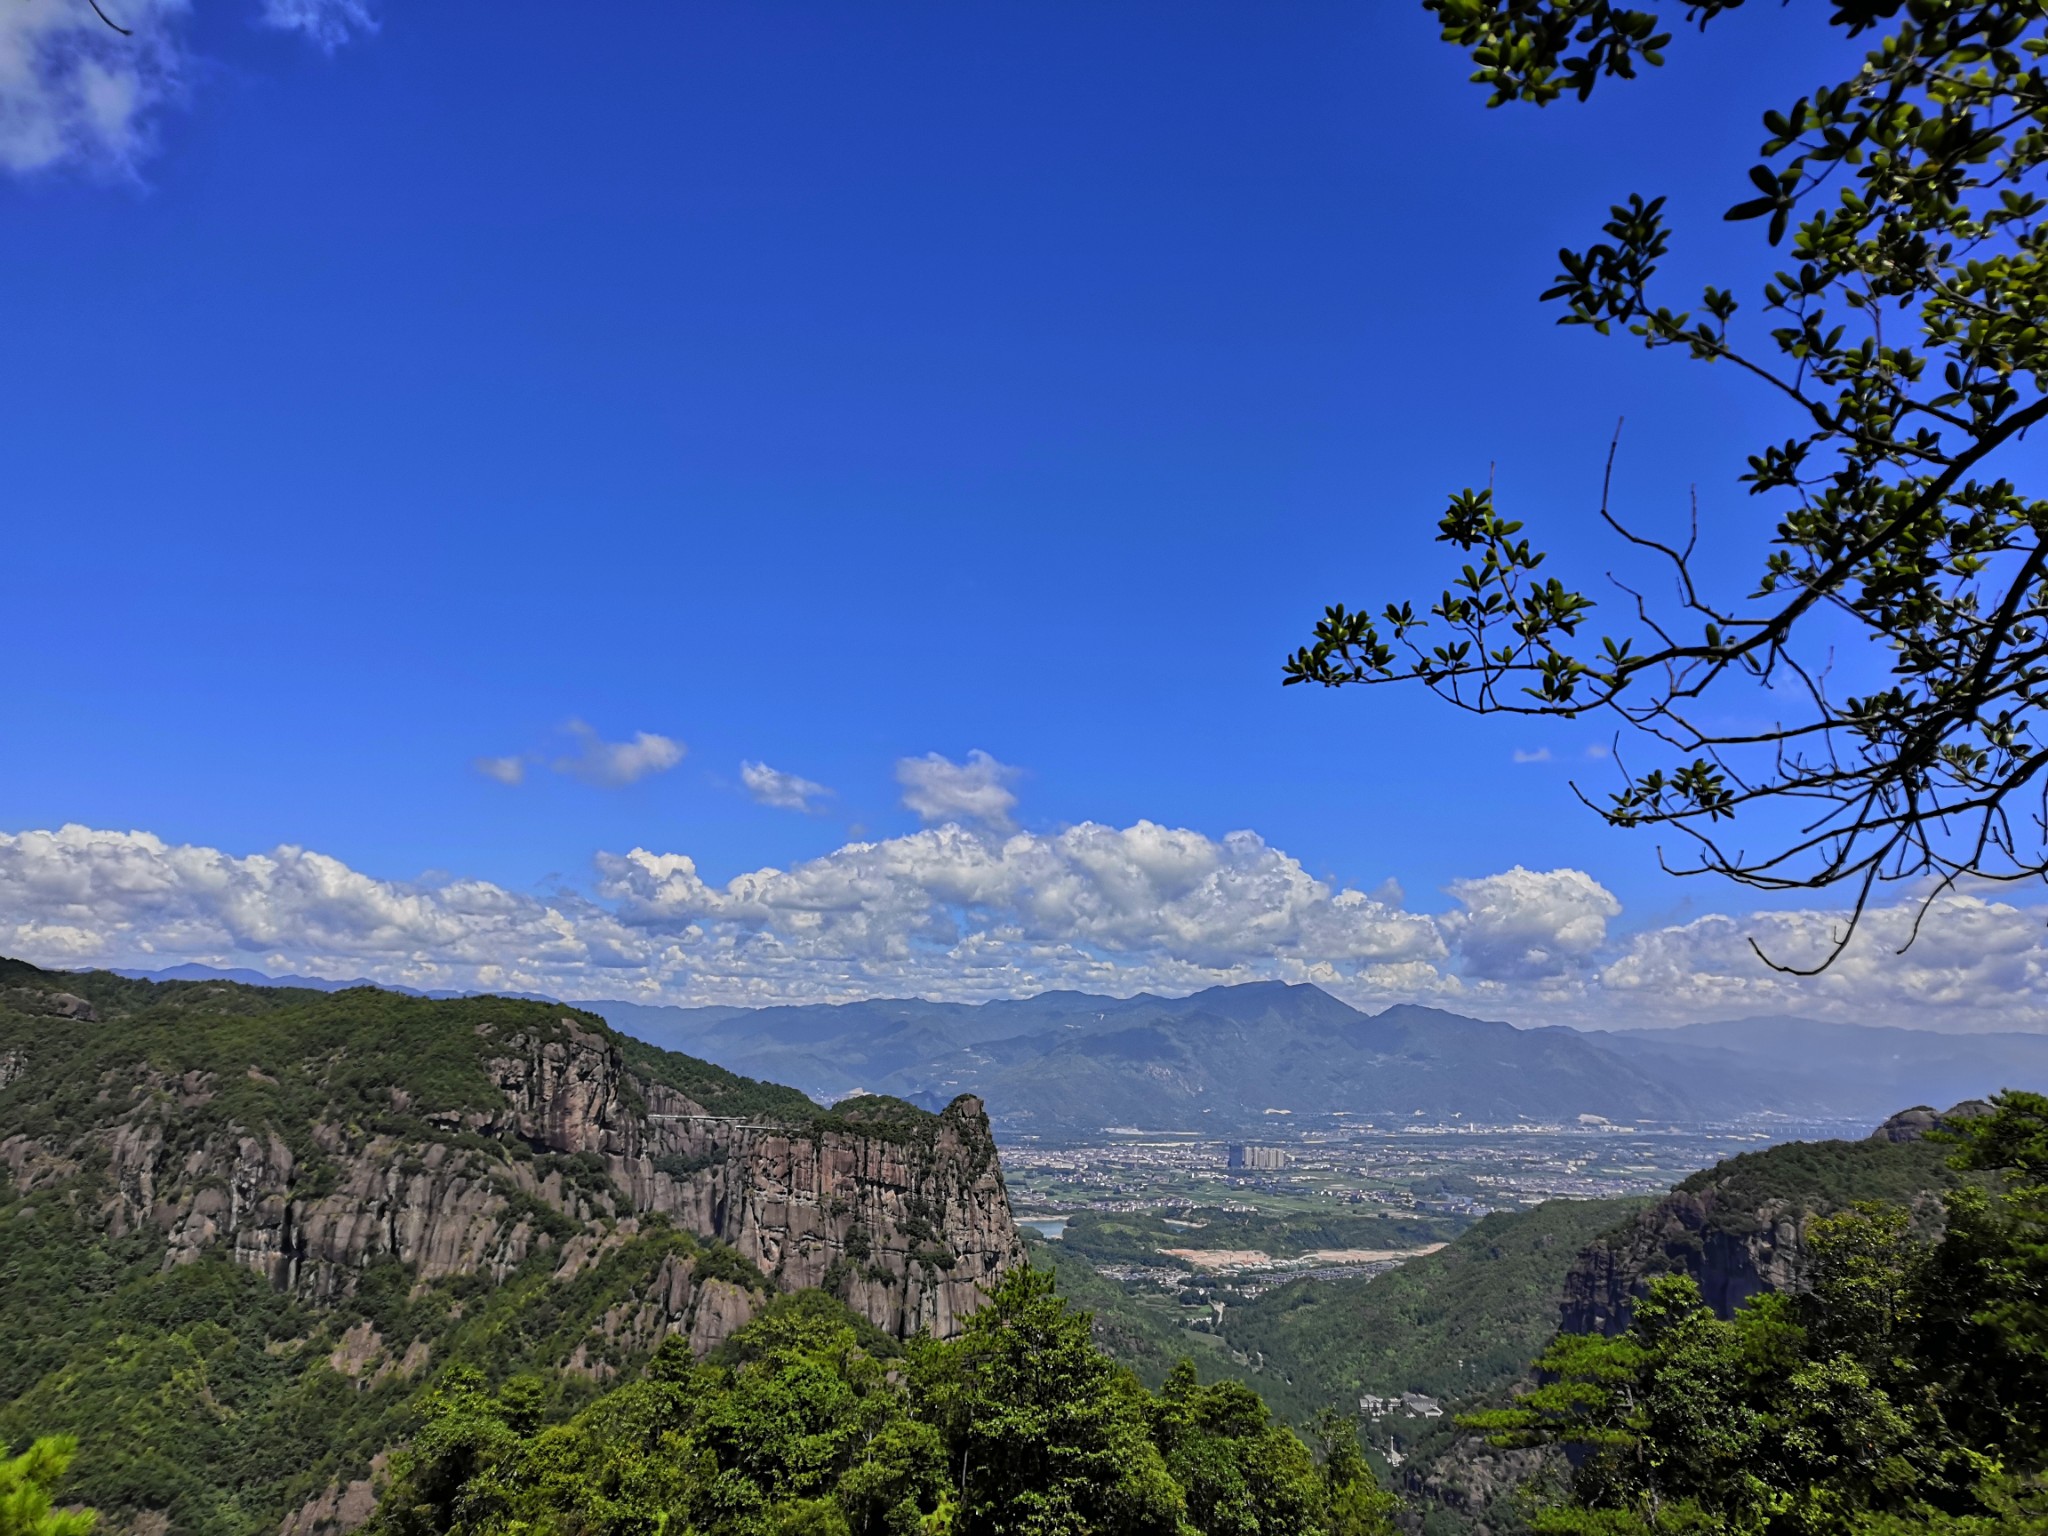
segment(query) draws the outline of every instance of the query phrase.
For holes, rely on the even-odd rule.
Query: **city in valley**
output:
[[[1011,1199],[1033,1250],[1066,1269],[1082,1263],[1161,1319],[1210,1332],[1224,1309],[1299,1280],[1370,1276],[1437,1249],[1490,1213],[1523,1211],[1551,1200],[1594,1200],[1660,1194],[1695,1170],[1782,1141],[1867,1135],[1867,1123],[1768,1119],[1713,1125],[1631,1125],[1586,1114],[1572,1123],[1479,1124],[1456,1119],[1358,1120],[1342,1115],[1303,1116],[1275,1111],[1271,1130],[1255,1140],[1216,1139],[1189,1132],[1109,1127],[1095,1140],[1006,1139],[1001,1150]]]

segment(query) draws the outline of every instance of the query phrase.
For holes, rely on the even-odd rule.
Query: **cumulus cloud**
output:
[[[167,965],[190,959],[425,985],[731,1002],[883,995],[985,997],[1064,987],[1179,990],[1263,978],[1318,981],[1371,991],[1429,989],[1445,949],[1432,921],[1351,889],[1334,889],[1249,832],[1219,839],[1142,821],[1125,829],[1085,823],[1053,837],[988,835],[951,824],[884,841],[853,843],[787,870],[759,868],[713,885],[688,855],[645,850],[599,856],[596,897],[522,895],[482,881],[405,882],[375,879],[321,854],[289,846],[249,857],[83,826],[0,837],[0,950],[55,965]]]
[[[1552,754],[1548,746],[1535,749],[1515,749],[1511,754],[1513,762],[1517,764],[1544,763],[1552,760]]]
[[[516,786],[523,782],[526,771],[526,760],[522,757],[514,755],[498,757],[481,757],[475,760],[473,765],[477,771],[508,786]]]
[[[359,960],[379,979],[420,985],[519,986],[519,978],[572,975],[602,967],[647,964],[651,940],[587,903],[543,901],[476,880],[413,884],[374,879],[326,855],[291,846],[241,858],[206,847],[169,844],[147,833],[67,828],[0,837],[0,944],[10,953],[53,964],[164,963],[195,959],[276,967],[299,966],[344,977]]]
[[[600,890],[626,922],[654,929],[698,921],[729,924],[841,963],[940,961],[962,943],[999,944],[1020,953],[1119,956],[1172,961],[1223,973],[1243,966],[1386,963],[1438,957],[1444,952],[1430,922],[1352,890],[1336,891],[1309,876],[1298,862],[1246,831],[1215,839],[1142,821],[1124,830],[1087,822],[1050,837],[1021,833],[997,839],[951,823],[882,842],[856,842],[786,871],[771,868],[740,875],[719,888],[704,882],[690,856],[644,851],[599,856]]]
[[[1822,910],[1712,916],[1612,939],[1619,903],[1583,871],[1514,869],[1452,885],[1457,909],[1440,917],[1407,911],[1389,894],[1332,886],[1250,831],[1218,838],[1144,821],[1123,828],[1087,822],[1054,835],[998,833],[951,823],[884,840],[853,842],[787,869],[764,867],[713,881],[688,854],[640,849],[598,856],[591,893],[527,894],[475,879],[382,880],[294,845],[249,855],[78,826],[0,836],[0,952],[55,966],[217,964],[441,987],[714,1004],[902,996],[971,999],[1071,988],[1128,995],[1265,979],[1313,982],[1364,1007],[1413,1000],[1522,1023],[1665,1022],[1772,1012],[1948,1028],[2048,1028],[2048,943],[2041,912],[1967,893],[1943,898],[1904,957],[1894,954],[1913,920],[1913,904],[1878,910],[1834,970],[1809,980],[1771,972],[1747,946],[1752,933],[1779,959],[1813,958],[1842,917]]]
[[[1518,865],[1503,873],[1453,882],[1446,889],[1462,906],[1440,921],[1463,960],[1465,973],[1477,979],[1495,981],[1540,981],[1572,975],[1605,943],[1607,921],[1621,913],[1620,902],[1591,876],[1576,870],[1531,871]]]
[[[817,782],[775,769],[763,762],[743,761],[740,770],[743,784],[754,800],[768,806],[799,811],[810,811],[814,800],[829,796],[834,792]]]
[[[378,30],[378,24],[367,6],[359,0],[262,0],[261,19],[264,24],[278,30],[297,31],[329,53],[359,33],[371,34]]]
[[[897,763],[896,777],[903,790],[903,803],[928,823],[964,821],[1003,830],[1011,826],[1010,813],[1018,802],[1008,786],[1019,770],[1001,763],[981,749],[971,751],[965,764],[956,763],[934,751],[921,758],[904,758]]]
[[[1866,912],[1852,943],[1826,972],[1804,978],[1773,970],[1757,958],[1750,940],[1780,964],[1812,965],[1824,957],[1846,926],[1840,911],[1806,910],[1753,913],[1737,918],[1717,914],[1635,935],[1601,971],[1597,982],[1611,1005],[1653,1020],[1784,1013],[1940,1027],[2027,1028],[2048,1024],[2048,942],[2041,911],[1967,892],[1935,902],[1908,948],[1919,906],[1914,900]]]
[[[687,750],[682,743],[665,736],[644,731],[636,732],[630,741],[606,742],[593,727],[576,719],[566,728],[578,743],[576,751],[553,762],[556,771],[601,787],[624,787],[656,773],[667,771],[681,762]]]

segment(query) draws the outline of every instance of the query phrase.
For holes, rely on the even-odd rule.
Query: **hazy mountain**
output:
[[[211,981],[257,986],[293,988],[324,992],[336,992],[368,987],[405,996],[446,1000],[488,995],[513,997],[544,1002],[560,1001],[543,994],[519,992],[480,993],[473,991],[444,989],[424,990],[393,983],[372,981],[366,978],[334,979],[293,974],[273,975],[242,967],[223,968],[190,962],[162,969],[107,968],[107,973],[128,979],[155,982],[188,981]]]
[[[1728,1084],[1704,1092],[1667,1062],[1611,1049],[1592,1036],[1561,1028],[1526,1030],[1407,1005],[1369,1016],[1312,986],[1262,983],[1213,989],[1184,998],[1109,999],[1068,992],[978,1005],[881,1002],[744,1011],[623,1009],[606,1002],[584,1004],[619,1026],[746,1073],[796,1084],[823,1098],[859,1087],[934,1105],[967,1091],[985,1098],[995,1124],[1009,1132],[1088,1133],[1115,1125],[1238,1132],[1273,1122],[1267,1110],[1495,1121],[1597,1114],[1612,1119],[1702,1120],[1745,1112],[1755,1097]]]
[[[130,979],[157,982],[182,981],[216,981],[255,986],[284,987],[330,992],[368,986],[412,996],[427,995],[414,989],[392,984],[370,982],[366,979],[338,980],[291,974],[276,976],[241,967],[223,968],[194,963],[183,964],[156,970],[109,968],[109,973]]]
[[[1520,1029],[1407,1005],[1369,1016],[1312,987],[1260,982],[1168,999],[1144,993],[1124,1000],[1067,991],[976,1004],[884,999],[832,1005],[686,1008],[613,1000],[580,1003],[631,1035],[757,1077],[792,1084],[825,1103],[859,1090],[895,1094],[935,1109],[965,1090],[984,1097],[997,1124],[1009,1133],[1089,1134],[1113,1125],[1243,1132],[1274,1123],[1265,1110],[1497,1121],[1595,1114],[1618,1120],[1704,1121],[1767,1113],[1801,1120],[1878,1119],[1905,1102],[1949,1103],[2013,1086],[2048,1090],[2048,1034],[1950,1034],[1768,1017],[1656,1030]],[[152,980],[205,980],[337,990],[370,984],[185,965],[158,972],[120,972]]]
[[[2008,1033],[1957,1034],[1776,1017],[1693,1024],[1676,1029],[1614,1031],[1589,1037],[1651,1069],[1659,1063],[1691,1075],[1718,1094],[1728,1093],[1732,1079],[1764,1084],[1776,1098],[1809,1106],[1811,1114],[1845,1117],[1880,1117],[1903,1103],[1946,1104],[1985,1096],[2003,1087],[2048,1088],[2048,1034]]]
[[[602,1001],[583,1004],[624,1030],[746,1073],[794,1084],[824,1100],[864,1088],[938,1106],[962,1090],[981,1095],[1004,1131],[1081,1134],[1113,1125],[1238,1131],[1272,1122],[1265,1110],[1484,1120],[1604,1118],[1703,1121],[1766,1113],[1804,1120],[1880,1118],[1904,1102],[1948,1103],[2014,1086],[2048,1090],[2048,1034],[1950,1034],[1774,1018],[1611,1032],[1519,1028],[1406,1005],[1369,1016],[1313,987],[1260,982],[1172,999],[1145,994],[1121,1000],[1068,992],[975,1004],[893,1000],[755,1009],[685,1009]]]

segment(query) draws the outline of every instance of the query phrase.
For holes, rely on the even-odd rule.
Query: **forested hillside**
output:
[[[99,1506],[116,1525],[161,1518],[172,1530],[218,1536],[359,1522],[373,1500],[379,1456],[413,1432],[422,1389],[470,1372],[494,1388],[522,1376],[531,1412],[556,1417],[640,1366],[670,1337],[701,1353],[730,1336],[778,1292],[823,1286],[880,1334],[953,1333],[1020,1254],[987,1127],[972,1099],[938,1115],[876,1098],[822,1110],[801,1094],[619,1037],[599,1020],[528,1000],[423,1000],[370,989],[328,993],[207,983],[152,984],[100,973],[56,976],[8,961],[0,975],[0,1234],[0,1444],[56,1433],[78,1436],[83,1450],[66,1493]]]
[[[1442,1249],[1366,1281],[1301,1281],[1228,1311],[1222,1331],[1232,1350],[1251,1356],[1307,1400],[1320,1404],[1353,1403],[1363,1393],[1386,1395],[1414,1391],[1456,1402],[1483,1394],[1519,1377],[1559,1328],[1559,1301],[1565,1278],[1582,1249],[1644,1206],[1642,1200],[1550,1201],[1530,1211],[1489,1215]]]
[[[1151,1394],[1092,1344],[1086,1317],[1067,1308],[1043,1273],[1015,1272],[951,1344],[918,1339],[905,1346],[860,1329],[842,1308],[815,1292],[782,1299],[699,1364],[673,1345],[659,1352],[641,1379],[614,1389],[564,1423],[543,1425],[520,1394],[459,1377],[424,1404],[422,1431],[403,1458],[374,1527],[377,1536],[505,1536],[529,1532],[657,1532],[668,1528],[838,1536],[1094,1531],[1169,1536],[1193,1531],[1268,1536],[1391,1536],[1391,1501],[1378,1490],[1346,1420],[1326,1423],[1316,1452],[1271,1417],[1255,1393],[1233,1382],[1203,1387],[1184,1369]]]

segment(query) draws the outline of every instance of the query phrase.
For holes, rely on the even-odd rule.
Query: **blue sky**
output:
[[[1567,794],[1602,732],[1459,719],[1424,697],[1281,691],[1278,665],[1327,601],[1428,595],[1442,583],[1432,526],[1447,490],[1487,480],[1581,569],[1612,563],[1591,516],[1608,435],[1625,414],[1619,486],[1632,515],[1671,526],[1697,483],[1711,541],[1749,542],[1769,519],[1734,488],[1743,456],[1777,427],[1770,404],[1732,376],[1558,328],[1535,301],[1555,258],[1630,190],[1669,192],[1682,238],[1678,281],[1760,277],[1753,228],[1718,223],[1754,156],[1757,115],[1841,68],[1819,7],[1761,8],[1675,46],[1669,70],[1584,108],[1490,112],[1418,5],[675,5],[620,12],[521,4],[349,6],[134,2],[149,43],[136,110],[76,152],[0,175],[0,404],[17,620],[5,662],[15,736],[0,775],[0,832],[82,825],[244,855],[292,844],[382,883],[460,877],[525,895],[597,890],[596,853],[682,852],[710,884],[917,829],[899,763],[991,753],[1015,802],[996,820],[1046,838],[1078,823],[1254,832],[1334,889],[1398,881],[1413,911],[1456,913],[1452,884],[1512,869],[1582,871],[1616,899],[1603,941],[1753,901],[1658,874],[1650,843],[1604,832]],[[579,754],[646,732],[687,750],[627,784]],[[754,800],[743,761],[829,787],[808,815]],[[489,758],[520,758],[519,784],[477,769]]]

